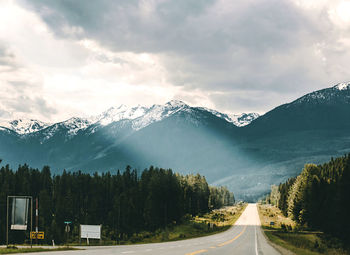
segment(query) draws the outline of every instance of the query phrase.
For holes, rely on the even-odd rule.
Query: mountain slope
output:
[[[247,128],[247,130],[252,130],[251,134],[258,131],[258,136],[263,132],[273,132],[297,130],[307,130],[334,129],[343,128],[345,129],[350,127],[350,83],[341,83],[333,87],[313,92],[306,95],[288,104],[281,105],[252,122]]]
[[[128,108],[123,106],[112,108],[97,116],[85,119],[81,118],[72,118],[66,121],[54,124],[35,132],[27,134],[16,141],[17,147],[16,151],[22,157],[14,163],[30,163],[31,165],[39,167],[45,164],[49,164],[56,169],[65,169],[77,170],[78,168],[90,171],[99,170],[99,171],[115,169],[117,167],[123,169],[126,164],[148,166],[139,163],[143,157],[140,155],[135,159],[126,155],[127,148],[133,145],[134,142],[124,142],[123,145],[119,145],[130,136],[141,131],[147,127],[156,123],[161,122],[177,114],[182,118],[195,127],[205,123],[207,118],[214,118],[214,122],[224,123],[230,130],[236,127],[206,110],[189,106],[180,101],[171,101],[164,105],[154,105],[148,108],[139,106],[132,108]],[[109,148],[117,146],[121,148],[116,155],[112,155],[113,161],[105,161],[99,165],[92,167],[90,162],[103,158],[111,149]],[[157,140],[157,133],[161,133],[161,129],[151,136],[148,133],[148,140],[152,137],[153,140]],[[152,159],[156,158],[150,156],[143,162],[149,162],[146,164],[155,164]],[[173,129],[180,122],[178,121],[168,127],[162,126],[166,129]],[[185,134],[189,131],[185,129],[179,133]],[[6,149],[0,145],[0,153]],[[178,139],[177,135],[172,134],[174,140]],[[217,133],[213,127],[212,131]],[[188,137],[189,142],[192,137]],[[166,153],[165,146],[163,148]],[[195,168],[195,164],[191,165]]]
[[[65,169],[72,170],[97,171],[101,172],[111,170],[124,169],[126,164],[142,169],[151,165],[155,165],[175,170],[182,173],[199,172],[207,177],[210,183],[226,185],[240,198],[255,200],[270,189],[270,184],[277,184],[292,176],[298,174],[305,163],[323,163],[331,158],[350,152],[350,83],[343,83],[333,87],[310,93],[290,103],[282,105],[255,119],[256,115],[241,116],[243,122],[252,120],[251,124],[239,127],[233,124],[232,116],[201,107],[191,107],[180,101],[172,101],[164,105],[155,105],[151,107],[138,106],[131,108],[123,106],[111,108],[100,115],[89,118],[74,118],[25,134],[18,133],[9,128],[0,128],[0,158],[11,164],[27,163],[38,168],[48,163],[56,172]]]

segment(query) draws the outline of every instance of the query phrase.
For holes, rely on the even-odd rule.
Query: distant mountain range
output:
[[[88,118],[75,117],[60,123],[50,124],[34,120],[17,120],[0,123],[0,158],[12,165],[27,163],[32,166],[41,168],[44,164],[50,165],[55,173],[63,169],[105,172],[109,170],[124,169],[126,165],[142,169],[151,165],[169,168],[182,173],[198,172],[206,176],[209,182],[215,184],[226,185],[235,192],[238,198],[254,200],[269,190],[271,184],[277,184],[289,177],[298,174],[304,164],[309,162],[320,163],[328,161],[330,157],[337,156],[350,152],[350,83],[342,83],[333,87],[310,93],[288,104],[282,105],[261,116],[254,113],[238,115],[230,115],[201,107],[192,107],[180,101],[171,101],[162,105],[128,107],[124,105],[113,107],[99,115]]]
[[[121,105],[117,107],[112,107],[99,115],[88,118],[84,118],[74,117],[62,122],[53,124],[43,122],[39,120],[19,118],[19,119],[9,121],[5,120],[0,121],[0,127],[9,129],[21,135],[25,135],[36,132],[49,127],[56,129],[58,125],[65,126],[69,129],[71,134],[75,134],[79,130],[85,129],[92,125],[96,124],[98,126],[105,126],[115,122],[126,120],[134,120],[132,127],[135,131],[141,129],[153,123],[161,120],[177,112],[186,108],[198,109],[210,112],[216,116],[234,124],[239,127],[245,126],[249,124],[254,120],[259,117],[259,113],[226,114],[210,109],[202,107],[191,107],[183,102],[181,101],[173,100],[163,105],[154,105],[151,107],[138,106],[129,108],[125,105]]]

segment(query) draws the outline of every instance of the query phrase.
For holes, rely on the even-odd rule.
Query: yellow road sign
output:
[[[30,232],[30,238],[33,239],[44,239],[44,232]]]

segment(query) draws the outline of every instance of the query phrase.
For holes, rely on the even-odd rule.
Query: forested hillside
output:
[[[350,214],[350,154],[346,156],[334,159],[327,163],[322,165],[307,164],[299,176],[290,179],[286,182],[279,185],[279,187],[273,187],[269,198],[270,202],[278,206],[286,216],[289,216],[302,226],[305,226],[316,230],[320,230],[337,237],[348,243],[350,242],[350,224],[348,218]]]
[[[6,199],[8,195],[25,195],[39,198],[39,230],[45,232],[47,243],[54,239],[56,243],[65,242],[64,221],[72,221],[72,234],[78,236],[79,230],[79,224],[103,224],[103,238],[115,240],[129,237],[133,234],[142,231],[153,231],[171,224],[179,224],[185,214],[196,215],[207,212],[212,209],[217,208],[234,203],[234,195],[224,187],[217,188],[209,186],[205,178],[199,174],[182,176],[174,173],[170,170],[152,167],[146,169],[140,174],[129,166],[121,174],[119,170],[114,174],[108,172],[100,175],[96,173],[92,175],[79,172],[72,173],[64,171],[62,175],[51,176],[50,168],[46,165],[41,171],[31,168],[27,165],[19,166],[15,172],[7,165],[0,168],[0,242],[5,243],[6,223]],[[24,231],[10,231],[10,238],[12,242],[21,243],[26,237]]]

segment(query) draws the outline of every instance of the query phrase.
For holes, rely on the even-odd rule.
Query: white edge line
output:
[[[255,251],[256,255],[258,255],[257,242],[257,233],[256,228],[257,228],[255,225]]]

